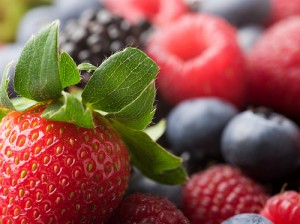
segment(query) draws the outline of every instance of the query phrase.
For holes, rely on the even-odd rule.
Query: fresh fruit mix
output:
[[[0,72],[1,76],[0,111],[0,224],[52,223],[157,224],[300,224],[300,9],[299,0],[119,0],[45,0],[18,1],[14,4],[7,4],[7,0],[0,0],[0,28]],[[19,12],[13,20],[10,12]]]

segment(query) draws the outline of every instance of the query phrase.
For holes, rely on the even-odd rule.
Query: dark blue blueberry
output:
[[[189,152],[192,158],[203,157],[203,154],[218,155],[220,154],[220,140],[223,129],[232,117],[237,114],[237,109],[229,103],[218,98],[210,97],[191,99],[182,102],[171,110],[167,117],[166,138],[170,144],[170,148],[175,154],[179,154],[185,151]]]
[[[248,110],[241,113],[234,117],[228,124],[224,130],[221,143],[221,149],[224,160],[229,163],[240,167],[244,172],[257,179],[264,181],[269,181],[281,178],[296,170],[299,165],[300,157],[300,134],[298,126],[292,121],[282,115],[271,111],[265,108],[257,108],[254,110]]]
[[[246,213],[242,214],[239,214],[232,217],[222,222],[221,224],[272,224],[272,222],[266,218],[258,214],[250,213]]]
[[[264,31],[264,29],[262,26],[258,25],[252,25],[254,24],[250,25],[249,25],[239,28],[237,33],[238,37],[238,42],[240,46],[245,53],[249,52],[249,50],[251,50],[256,42]]]
[[[261,24],[265,22],[269,16],[271,11],[271,5],[270,0],[222,0],[224,1],[216,0],[198,0],[196,6],[196,10],[207,13],[213,14],[221,17],[225,19],[232,24],[236,26],[241,26],[254,23]]]
[[[139,170],[134,169],[131,180],[130,181],[127,190],[127,194],[135,193],[136,192],[145,193],[149,193],[163,196],[165,197],[172,202],[178,207],[182,207],[181,196],[181,190],[182,186],[180,185],[169,185],[161,184],[150,179],[146,177],[138,171]]]
[[[20,23],[18,28],[16,41],[20,43],[25,43],[32,35],[37,33],[41,28],[48,24],[57,19],[60,20],[60,28],[62,29],[66,24],[69,20],[78,18],[85,9],[92,9],[96,10],[102,7],[100,0],[86,0],[82,1],[74,0],[59,0],[53,3],[55,4],[49,5],[41,6],[33,8],[26,13]]]
[[[8,44],[0,48],[0,78],[1,78],[5,69],[6,65],[13,61],[15,63],[14,64],[11,68],[10,72],[9,73],[10,83],[9,81],[8,92],[9,96],[12,97],[16,96],[16,94],[13,89],[13,83],[14,73],[14,69],[20,55],[23,48],[23,45],[21,45],[16,43],[14,44]]]
[[[58,19],[58,10],[56,7],[47,5],[45,6],[41,6],[30,9],[23,17],[19,24],[18,31],[17,29],[16,42],[25,44],[31,36],[36,34],[40,29],[46,25],[50,24],[54,20]]]

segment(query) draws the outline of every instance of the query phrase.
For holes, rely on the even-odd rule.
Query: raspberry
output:
[[[267,218],[273,222],[275,224],[300,224],[300,195],[298,192],[291,190],[281,193],[277,194],[269,198],[261,212],[261,215]]]
[[[250,52],[247,58],[248,70],[246,78],[246,94],[248,99],[248,103],[253,105],[269,107],[278,112],[291,118],[300,118],[300,103],[299,99],[300,91],[299,85],[300,79],[300,48],[298,47],[300,42],[300,16],[295,16],[283,20],[275,24],[265,31]]]
[[[238,106],[242,106],[244,99],[244,59],[243,54],[237,42],[237,36],[234,28],[224,20],[216,16],[205,14],[191,14],[182,17],[173,23],[163,29],[158,29],[151,33],[146,44],[146,53],[160,66],[160,72],[157,79],[158,89],[163,98],[174,105],[186,99],[190,98],[206,96],[214,96],[222,98]]]
[[[127,196],[121,203],[114,216],[110,222],[112,224],[135,223],[162,224],[160,223],[169,224],[189,224],[190,222],[176,206],[167,199],[161,196],[157,195],[139,193],[135,193]]]
[[[103,2],[108,9],[117,15],[121,16],[127,19],[130,23],[135,23],[140,20],[147,20],[154,24],[159,26],[167,24],[178,18],[182,15],[188,11],[188,7],[183,0],[167,0],[169,1],[161,0],[103,0]]]
[[[237,169],[229,165],[218,164],[210,167],[206,170],[193,174],[183,189],[183,209],[186,216],[190,219],[191,223],[212,224],[219,224],[223,221],[236,214],[245,213],[259,213],[268,197],[263,187],[248,177],[243,174]]]
[[[296,15],[300,15],[300,0],[292,0],[288,1],[282,0],[270,0],[272,6],[271,9],[271,14],[269,19],[269,23],[272,24],[273,24],[279,21],[288,17]]]

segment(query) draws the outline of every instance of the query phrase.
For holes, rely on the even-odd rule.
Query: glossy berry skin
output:
[[[248,69],[246,77],[246,92],[248,104],[252,105],[268,107],[293,119],[300,119],[300,103],[299,99],[300,91],[298,84],[300,81],[300,49],[297,47],[300,41],[300,16],[295,16],[280,21],[267,29],[257,41],[249,53],[247,59],[247,65]]]
[[[146,53],[157,63],[160,68],[157,81],[158,90],[163,98],[171,104],[175,105],[184,100],[192,98],[208,96],[219,97],[230,102],[238,107],[244,104],[244,59],[243,54],[237,42],[235,29],[224,20],[216,16],[205,14],[186,14],[174,22],[163,29],[157,29],[150,35],[146,45]]]
[[[197,10],[203,13],[207,13],[216,15],[221,17],[225,19],[232,24],[236,26],[242,26],[250,24],[262,24],[267,20],[270,15],[271,11],[271,4],[270,0],[228,0],[224,1],[214,0],[198,0]]]
[[[132,223],[159,224],[163,223],[166,224],[190,224],[190,222],[176,206],[168,200],[162,196],[151,194],[139,193],[135,193],[129,195],[125,197],[116,211],[112,220],[110,220],[109,224],[128,224]]]
[[[203,224],[219,224],[223,221],[236,214],[243,213],[259,213],[268,197],[263,187],[248,177],[243,174],[236,168],[229,165],[220,164],[218,165],[214,165],[200,172],[193,174],[184,187],[182,192],[183,198],[183,209],[184,213],[190,220],[192,224],[202,223]]]
[[[271,13],[270,17],[268,21],[269,25],[272,24],[274,24],[279,21],[287,18],[292,16],[296,16],[300,15],[300,0],[293,0],[289,1],[279,0],[270,0],[272,6],[271,9]]]
[[[24,112],[10,112],[2,121],[0,127],[1,132],[0,137],[0,205],[1,209],[0,218],[0,223],[102,223],[108,219],[113,209],[117,207],[126,189],[130,172],[129,155],[126,147],[116,132],[109,126],[96,120],[97,127],[93,129],[80,128],[71,124],[46,120],[40,117],[43,107],[37,107]]]
[[[228,102],[216,97],[203,97],[199,98],[190,99],[183,101],[174,107],[167,116],[167,121],[166,136],[170,144],[171,148],[174,152],[180,153],[187,151],[194,157],[200,156],[204,154],[216,155],[220,155],[220,141],[223,130],[231,118],[235,116],[238,112],[235,106],[234,106]]]
[[[224,130],[222,137],[221,150],[225,161],[239,167],[250,176],[265,181],[278,179],[287,175],[296,170],[299,164],[300,154],[300,134],[298,126],[291,120],[277,113],[275,113],[265,108],[256,108],[258,109],[245,111],[239,114],[230,121]]]
[[[222,224],[273,224],[271,221],[258,214],[252,213],[244,213],[242,214],[238,214],[228,219],[221,223]]]
[[[264,207],[260,213],[263,216],[269,219],[275,224],[300,224],[300,196],[299,192],[293,191],[284,191],[286,192],[276,194],[269,199]]]

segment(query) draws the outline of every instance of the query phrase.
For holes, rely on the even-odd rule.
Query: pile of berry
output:
[[[159,72],[155,83],[157,88],[156,111],[153,122],[150,127],[157,128],[161,121],[166,121],[164,133],[157,138],[157,142],[171,152],[181,158],[189,178],[184,184],[170,185],[160,183],[150,179],[133,167],[126,192],[118,208],[113,211],[109,224],[127,223],[232,224],[300,224],[300,76],[300,0],[285,1],[281,0],[155,0],[98,0],[99,7],[87,8],[71,19],[61,16],[63,20],[60,37],[60,48],[69,53],[77,64],[86,62],[97,65],[114,53],[126,47],[131,46],[141,49],[159,66]],[[84,72],[77,86],[84,87],[93,73]],[[7,52],[0,47],[0,70],[1,68],[1,56]],[[23,36],[20,28],[19,39]],[[15,95],[12,89],[10,94]]]

